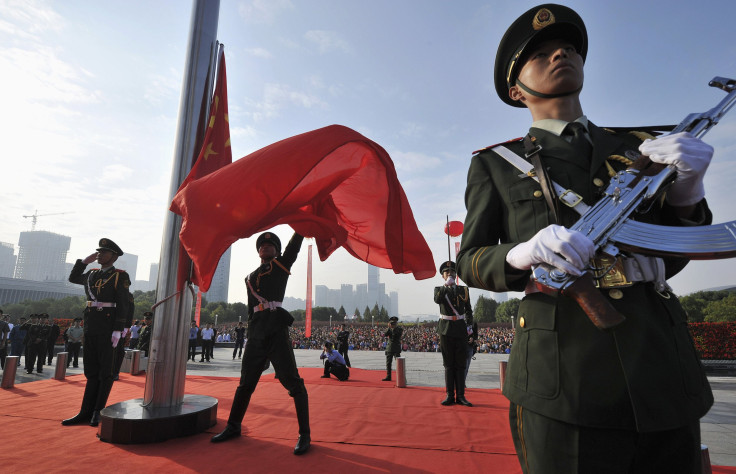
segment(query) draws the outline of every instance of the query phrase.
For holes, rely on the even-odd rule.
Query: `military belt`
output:
[[[268,309],[272,311],[282,306],[282,302],[276,301],[264,301],[253,308],[253,312],[258,312],[263,311]]]
[[[93,301],[87,301],[86,307],[87,305],[88,309],[89,307],[93,307],[97,308],[98,311],[102,311],[104,307],[105,308],[112,308],[116,307],[116,303],[103,302]]]
[[[446,315],[440,315],[440,318],[445,320],[449,320],[453,321],[457,320],[461,320],[465,319],[465,315],[452,316]]]

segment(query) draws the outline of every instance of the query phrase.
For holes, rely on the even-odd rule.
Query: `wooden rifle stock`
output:
[[[625,317],[618,312],[611,304],[610,302],[594,284],[592,276],[587,272],[562,291],[562,294],[573,298],[580,306],[594,325],[598,328],[603,330],[613,328],[625,321]]]

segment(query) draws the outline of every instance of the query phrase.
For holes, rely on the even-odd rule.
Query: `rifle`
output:
[[[641,223],[628,219],[633,212],[646,212],[652,204],[676,180],[675,166],[652,163],[647,156],[640,156],[630,167],[613,177],[600,200],[585,211],[571,229],[581,232],[592,240],[598,252],[618,259],[622,250],[631,250],[650,255],[702,259],[730,258],[736,256],[736,221],[718,225],[687,228],[665,227]],[[574,298],[592,322],[600,329],[611,329],[626,320],[596,288],[590,270],[578,278],[548,265],[543,264],[532,268],[532,278],[536,286],[541,292],[555,296],[561,294]],[[736,103],[736,80],[716,76],[708,85],[729,93],[716,106],[706,112],[688,114],[682,122],[668,134],[687,132],[699,138],[706,134]]]

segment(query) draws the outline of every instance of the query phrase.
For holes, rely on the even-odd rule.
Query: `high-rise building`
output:
[[[127,272],[130,278],[131,283],[135,284],[136,278],[137,269],[138,261],[138,256],[130,253],[124,252],[124,254],[118,258],[114,264],[115,268],[123,270]],[[135,288],[134,286],[130,289],[133,291],[140,288]]]
[[[0,242],[0,277],[12,278],[14,274],[17,258],[14,252],[14,245],[10,243]]]
[[[331,307],[337,310],[342,306],[348,315],[353,315],[356,309],[362,314],[367,306],[370,311],[377,305],[384,308],[392,316],[398,316],[398,293],[394,291],[390,295],[386,294],[385,284],[379,282],[379,270],[376,266],[368,265],[368,284],[356,284],[354,291],[351,284],[342,284],[340,289],[331,289],[324,285],[316,285],[314,306]]]
[[[371,308],[378,303],[379,299],[379,268],[369,264],[368,267],[367,296],[368,296],[367,305]]]
[[[393,291],[391,292],[390,293],[390,307],[386,309],[389,311],[389,316],[399,316],[398,303],[398,292],[394,291]]]
[[[214,275],[209,289],[205,295],[207,302],[228,302],[228,294],[231,254],[231,248],[228,248],[221,257]]]
[[[66,236],[46,231],[27,231],[20,233],[19,248],[14,277],[27,280],[40,281],[66,281],[69,275],[66,269],[66,260],[70,245],[71,237]]]

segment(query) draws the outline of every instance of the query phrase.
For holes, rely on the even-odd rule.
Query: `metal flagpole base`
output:
[[[147,408],[142,406],[143,398],[125,401],[104,408],[100,413],[100,425],[98,431],[98,437],[103,441],[119,444],[139,444],[159,442],[174,438],[188,436],[202,432],[216,424],[218,400],[212,397],[201,395],[185,395],[182,404],[174,407],[155,407]]]

